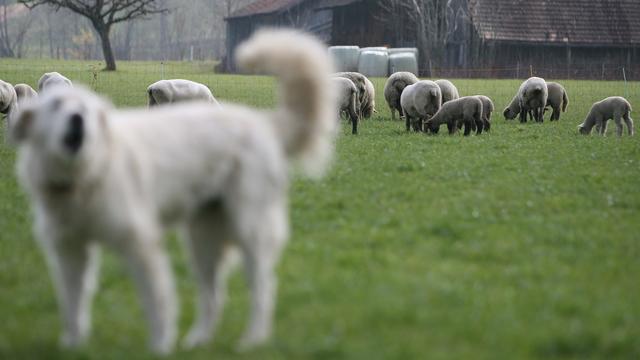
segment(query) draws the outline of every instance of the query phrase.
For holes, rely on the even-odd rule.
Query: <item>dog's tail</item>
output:
[[[254,72],[275,74],[280,83],[279,106],[272,118],[276,129],[281,138],[288,156],[299,164],[308,175],[321,175],[331,157],[337,125],[336,115],[337,109],[335,96],[331,92],[330,75],[332,71],[331,64],[326,47],[322,43],[311,36],[292,30],[278,30],[273,29],[259,31],[237,49],[236,56],[239,66],[244,69]]]

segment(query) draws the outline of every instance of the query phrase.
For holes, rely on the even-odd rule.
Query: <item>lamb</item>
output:
[[[72,86],[72,82],[67,78],[61,74],[57,72],[50,72],[42,75],[38,82],[38,91],[40,92],[47,88],[54,86]]]
[[[491,116],[494,109],[494,105],[492,101],[489,97],[482,95],[476,95],[476,97],[482,101],[482,107],[483,111],[482,112],[483,130],[487,132],[490,131],[491,123]]]
[[[634,135],[634,126],[633,121],[630,116],[632,109],[630,104],[624,97],[614,96],[597,102],[593,104],[584,122],[578,126],[579,132],[582,134],[587,135],[591,133],[594,124],[598,133],[604,136],[606,133],[608,120],[613,119],[616,125],[617,131],[617,136],[622,136],[623,130],[622,119],[625,123],[630,137]]]
[[[178,102],[201,101],[207,102],[219,105],[218,101],[214,97],[208,87],[203,84],[188,80],[178,79],[162,80],[153,83],[147,88],[148,100],[148,106],[151,107],[164,104],[169,104]]]
[[[30,99],[36,98],[38,95],[36,91],[30,86],[26,84],[18,84],[14,86],[14,87],[17,97],[17,103],[21,103]]]
[[[357,134],[359,117],[359,109],[358,90],[356,85],[350,80],[346,78],[337,77],[332,79],[333,80],[338,100],[339,117],[341,117],[343,113],[348,116],[352,125],[352,134]]]
[[[392,120],[395,120],[395,112],[398,111],[400,117],[403,117],[404,115],[400,101],[401,95],[406,86],[416,84],[419,80],[412,72],[396,72],[388,78],[384,88],[384,97],[390,109],[392,117]]]
[[[415,131],[422,131],[422,121],[436,114],[442,105],[442,95],[440,87],[434,82],[429,80],[424,80],[408,86],[402,91],[400,102],[405,115],[406,123],[406,130],[409,131],[412,126]]]
[[[454,84],[448,80],[444,79],[434,81],[440,87],[442,94],[442,102],[443,104],[449,101],[460,98],[458,91]]]
[[[0,114],[4,114],[5,120],[5,140],[7,139],[6,134],[8,134],[12,126],[14,115],[17,109],[17,96],[14,87],[9,83],[0,80]]]
[[[545,110],[547,106],[551,107],[553,111],[551,116],[550,121],[559,120],[560,118],[560,111],[565,112],[568,105],[569,101],[566,90],[561,84],[554,82],[547,82],[548,94]]]
[[[483,121],[482,117],[483,111],[483,107],[482,100],[476,96],[467,96],[444,103],[438,112],[424,123],[425,129],[429,129],[432,133],[437,133],[441,124],[446,123],[450,134],[454,134],[458,127],[458,123],[461,122],[464,124],[464,135],[468,137],[475,123],[476,132],[479,136],[483,129]]]
[[[505,119],[512,120],[520,113],[520,122],[523,123],[527,121],[527,114],[532,110],[533,118],[538,122],[542,122],[543,120],[544,109],[547,103],[548,93],[547,85],[543,78],[536,77],[531,77],[522,83],[516,95],[508,107],[503,112]]]
[[[358,89],[359,94],[360,112],[360,117],[369,118],[375,111],[375,89],[373,85],[363,74],[356,72],[339,72],[332,75],[335,77],[340,77],[349,79],[355,84]]]

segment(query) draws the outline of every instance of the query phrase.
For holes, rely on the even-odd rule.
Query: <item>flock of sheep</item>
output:
[[[455,86],[450,80],[421,80],[410,72],[396,72],[389,77],[384,88],[384,97],[390,109],[393,121],[397,110],[400,117],[404,117],[407,131],[414,130],[436,134],[442,124],[446,124],[450,135],[463,128],[465,137],[474,131],[478,134],[491,129],[491,117],[495,105],[487,95],[461,96]],[[516,94],[503,113],[505,119],[512,120],[519,116],[520,122],[526,122],[529,118],[541,123],[548,107],[553,111],[549,121],[559,120],[561,112],[566,112],[569,101],[565,88],[560,83],[546,81],[538,77],[531,77],[522,83]],[[375,111],[375,87],[367,77],[357,72],[339,72],[333,76],[340,117],[345,116],[352,125],[352,133],[357,135],[360,118],[370,118]],[[623,134],[623,121],[630,136],[634,134],[634,125],[630,115],[631,105],[625,98],[615,96],[594,103],[584,122],[577,127],[581,134],[590,134],[594,126],[598,134],[605,135],[607,127],[607,121],[613,119],[616,125],[618,137]],[[219,104],[207,86],[190,80],[175,79],[158,81],[147,88],[148,106],[198,100]],[[7,115],[7,125],[11,126],[10,112],[18,108],[21,101],[37,96],[37,92],[26,84],[12,85],[0,80],[0,112]],[[46,87],[56,85],[71,85],[71,81],[57,72],[43,74],[38,83],[38,90],[42,91]]]
[[[461,98],[455,85],[448,80],[421,80],[409,72],[396,72],[389,77],[384,88],[384,96],[394,120],[396,111],[405,118],[406,130],[411,130],[438,133],[440,126],[446,124],[450,134],[453,134],[464,126],[464,136],[469,135],[473,130],[478,134],[491,129],[491,115],[494,110],[494,105],[491,99],[484,95],[465,96]],[[552,110],[551,121],[559,121],[561,112],[566,112],[569,101],[565,88],[560,83],[546,81],[538,77],[532,77],[523,82],[511,102],[503,112],[505,119],[512,120],[519,116],[520,122],[526,122],[529,118],[541,123],[545,112],[549,106]],[[359,118],[368,118],[375,110],[375,90],[371,82],[361,74],[356,72],[334,73],[340,107],[340,114],[346,114],[352,125],[352,133],[357,134]],[[577,127],[582,134],[590,134],[594,125],[598,134],[605,134],[608,120],[613,119],[617,128],[617,135],[622,136],[624,122],[630,135],[634,135],[634,125],[630,116],[631,106],[627,100],[621,97],[610,97],[594,103],[584,122]]]

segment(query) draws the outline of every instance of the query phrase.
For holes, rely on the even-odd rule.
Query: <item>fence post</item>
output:
[[[520,68],[520,63],[518,60],[516,68],[516,79],[519,79],[520,78],[519,74]]]
[[[164,80],[165,78],[164,63],[162,60],[160,64],[161,66],[161,79]]]
[[[604,80],[605,70],[605,65],[606,64],[602,63],[601,79],[602,80]]]
[[[533,77],[533,68],[531,64],[530,65],[530,70],[529,68],[530,72],[530,77]]]
[[[624,81],[625,97],[626,98],[628,98],[628,91],[626,75],[625,69],[626,68],[622,67],[622,72]]]

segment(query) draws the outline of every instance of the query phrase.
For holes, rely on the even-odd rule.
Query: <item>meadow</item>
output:
[[[501,114],[522,80],[455,80],[461,95],[486,94],[496,105],[491,133],[468,137],[456,136],[406,133],[403,122],[392,121],[382,95],[384,79],[374,79],[378,114],[363,123],[356,137],[343,122],[333,169],[320,182],[296,177],[291,190],[292,236],[278,269],[279,289],[274,337],[266,346],[241,354],[234,351],[247,317],[247,293],[241,271],[232,277],[228,303],[215,341],[195,351],[178,350],[171,358],[182,359],[308,359],[640,359],[640,137],[616,139],[611,122],[608,137],[579,136],[576,129],[593,102],[612,95],[624,95],[640,111],[640,83],[560,80],[569,93],[570,105],[559,122],[536,124],[505,121]],[[43,257],[32,238],[29,205],[14,176],[15,151],[0,143],[0,359],[152,359],[146,347],[147,328],[129,275],[118,258],[106,251],[93,310],[93,334],[87,347],[77,352],[58,349],[60,324],[53,289]],[[56,70],[109,96],[118,107],[144,106],[146,86],[160,78],[182,77],[208,84],[218,99],[268,108],[275,104],[274,80],[268,77],[212,74],[213,64],[151,63],[121,63],[118,73],[97,72],[95,64],[82,62],[0,61],[0,80],[35,84],[42,72]],[[181,303],[180,329],[183,336],[194,318],[194,283],[180,241],[171,235],[167,240],[177,278]]]

